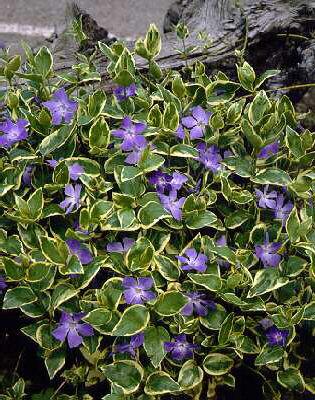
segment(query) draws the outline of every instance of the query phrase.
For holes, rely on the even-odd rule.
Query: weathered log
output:
[[[157,61],[162,68],[178,68],[184,65],[185,61],[176,50],[182,46],[172,28],[180,19],[187,24],[190,32],[186,46],[200,46],[190,54],[187,61],[191,63],[197,60],[201,60],[208,66],[209,70],[221,69],[229,73],[235,70],[235,50],[243,48],[245,38],[248,38],[246,58],[259,73],[266,69],[278,69],[282,70],[280,86],[313,81],[315,77],[315,40],[312,36],[315,29],[315,0],[177,0],[168,11],[165,18],[162,50]],[[100,27],[92,17],[79,9],[76,5],[72,5],[69,19],[82,16],[83,28],[89,39],[83,50],[88,51],[95,48],[98,40],[107,42],[113,40],[105,29]],[[55,65],[57,71],[68,71],[75,60],[75,53],[79,50],[72,37],[63,32],[54,45]],[[99,54],[97,58],[98,68],[105,80],[107,79],[106,68],[107,62],[104,56]],[[202,48],[202,44],[197,37],[199,32],[204,32],[211,40],[211,45],[206,49]],[[147,65],[145,60],[138,58],[136,61],[139,69],[146,69]],[[130,41],[127,46],[132,48],[134,43]]]

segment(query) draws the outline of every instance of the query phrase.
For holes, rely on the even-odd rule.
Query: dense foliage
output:
[[[23,315],[25,341],[35,341],[54,388],[62,383],[54,398],[82,398],[93,387],[101,384],[99,396],[107,400],[169,398],[180,394],[197,399],[214,398],[218,386],[234,387],[237,369],[247,368],[258,378],[267,399],[280,399],[283,392],[315,393],[315,380],[311,366],[314,361],[312,338],[315,316],[314,288],[315,238],[313,205],[315,134],[302,129],[288,96],[276,97],[262,89],[266,79],[280,72],[274,70],[257,77],[249,64],[241,60],[237,67],[238,82],[233,82],[222,72],[208,76],[201,61],[180,71],[162,71],[154,60],[161,48],[161,38],[152,24],[145,39],[137,41],[133,53],[118,41],[110,46],[99,42],[99,51],[109,60],[108,72],[115,85],[114,93],[104,93],[93,56],[80,55],[70,74],[55,76],[52,55],[45,46],[34,55],[26,46],[27,62],[21,66],[21,58],[2,51],[1,77],[6,86],[2,93],[0,200],[1,204],[0,229],[2,316],[18,308],[14,315]],[[11,387],[3,388],[1,399],[19,399],[29,390],[22,378]],[[148,60],[148,72],[136,70],[134,54]]]

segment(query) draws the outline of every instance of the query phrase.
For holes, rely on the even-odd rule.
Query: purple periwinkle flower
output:
[[[78,163],[74,163],[68,167],[70,179],[74,180],[72,181],[77,181],[79,178],[84,172],[84,168]]]
[[[121,149],[124,151],[133,151],[135,146],[140,146],[141,148],[144,144],[146,146],[147,142],[145,138],[141,133],[146,129],[146,123],[136,123],[134,124],[129,116],[126,116],[123,120],[120,129],[114,130],[112,133],[113,136],[124,140],[121,144]]]
[[[116,344],[114,349],[114,353],[128,353],[133,357],[137,356],[136,355],[136,349],[137,349],[143,345],[144,341],[144,335],[142,332],[131,337],[129,343],[121,344]]]
[[[279,264],[281,260],[281,255],[277,254],[282,245],[282,243],[278,242],[274,242],[270,243],[269,240],[269,236],[267,232],[265,236],[264,244],[260,245],[255,245],[255,254],[258,259],[262,261],[264,267],[277,267]]]
[[[92,253],[90,252],[88,248],[84,247],[78,240],[74,239],[65,240],[71,254],[76,255],[83,266],[84,265],[89,264],[93,259]]]
[[[82,185],[78,184],[73,185],[71,184],[67,184],[65,188],[65,200],[64,200],[60,203],[60,207],[64,209],[65,210],[65,214],[70,214],[75,207],[76,211],[80,206],[80,197]]]
[[[176,257],[182,264],[182,269],[185,270],[195,270],[199,272],[205,272],[207,268],[206,264],[208,260],[208,258],[205,254],[201,253],[197,253],[197,251],[193,248],[188,248],[190,249],[186,249],[184,253],[187,256],[176,256]]]
[[[3,292],[7,287],[7,282],[6,284],[5,277],[2,275],[0,275],[0,294],[4,293]]]
[[[289,333],[289,330],[279,329],[277,327],[273,326],[267,330],[266,335],[267,340],[269,345],[272,346],[277,346],[275,345],[281,346],[285,346],[286,344]]]
[[[276,219],[280,219],[284,225],[289,215],[293,208],[294,207],[292,202],[288,201],[289,202],[284,203],[284,194],[279,194],[276,200],[276,204],[274,208],[274,215]]]
[[[67,339],[69,347],[73,348],[77,347],[81,345],[83,341],[83,337],[93,336],[94,333],[91,325],[87,323],[80,323],[80,321],[86,314],[82,312],[79,313],[69,314],[63,311],[57,328],[52,332],[53,337],[59,341],[63,342]]]
[[[259,323],[262,327],[265,331],[266,330],[273,326],[273,323],[271,319],[267,318],[263,318],[263,319],[259,321]]]
[[[172,175],[164,173],[160,171],[155,171],[150,174],[149,181],[149,183],[155,186],[158,192],[162,193],[166,190],[170,191],[175,190],[180,190],[184,183],[187,182],[188,178],[184,175],[175,171]]]
[[[276,141],[276,142],[269,144],[263,147],[260,151],[257,156],[257,158],[262,159],[266,159],[273,155],[277,154],[279,150],[279,141]]]
[[[189,300],[188,302],[181,311],[181,314],[185,316],[190,316],[194,313],[199,316],[203,317],[207,315],[209,310],[213,310],[217,307],[216,306],[214,302],[206,299],[206,295],[202,293],[196,292],[192,292],[184,294]]]
[[[122,285],[124,289],[124,297],[127,304],[142,304],[148,301],[153,300],[156,296],[154,292],[150,290],[153,285],[153,279],[150,277],[135,278],[131,277],[125,277],[122,282]]]
[[[225,235],[221,235],[216,241],[216,245],[219,246],[226,246],[227,244],[227,240]]]
[[[177,198],[177,191],[173,190],[167,195],[165,195],[161,193],[158,193],[159,198],[161,202],[161,203],[166,211],[170,212],[174,219],[178,220],[179,222],[182,218],[182,208],[184,204],[186,199],[185,197]]]
[[[25,186],[31,186],[31,181],[33,173],[33,172],[35,168],[33,165],[29,165],[27,166],[26,166],[22,176],[22,181]]]
[[[131,118],[127,116],[123,120],[120,129],[112,131],[113,136],[123,139],[123,141],[120,146],[123,151],[130,151],[130,154],[126,157],[125,162],[128,164],[133,165],[139,162],[142,152],[147,146],[147,141],[145,137],[141,134],[146,128],[146,123],[137,123],[133,124]]]
[[[155,171],[150,174],[148,181],[150,184],[155,186],[157,191],[162,193],[166,190],[170,190],[172,189],[171,182],[173,178],[172,175],[164,173],[165,172],[159,171]]]
[[[222,169],[222,165],[221,164],[222,158],[219,151],[218,147],[214,145],[211,145],[208,149],[205,143],[200,143],[196,146],[199,152],[199,157],[196,159],[201,163],[208,169],[215,173]]]
[[[48,160],[47,159],[46,164],[53,168],[56,168],[58,164],[61,159],[60,160],[50,159],[52,160]]]
[[[205,126],[208,124],[211,113],[206,111],[200,106],[197,106],[192,108],[192,114],[191,116],[183,117],[181,121],[182,125],[189,129],[190,131],[190,138],[191,140],[196,139],[198,139],[204,136]]]
[[[128,86],[119,86],[116,88],[115,88],[113,92],[115,96],[118,101],[123,101],[130,97],[133,97],[136,93],[136,85],[137,84],[133,83]]]
[[[262,208],[269,208],[274,209],[276,206],[276,201],[278,194],[276,191],[272,191],[268,193],[269,185],[265,185],[264,188],[263,193],[260,189],[255,189],[255,193],[257,198],[259,207]]]
[[[169,352],[172,358],[177,361],[180,361],[187,358],[191,358],[193,357],[193,353],[196,348],[198,348],[198,345],[187,342],[185,333],[177,336],[175,336],[174,341],[170,342],[164,342],[164,348],[166,352]]]
[[[180,139],[184,139],[185,137],[185,131],[182,124],[179,124],[179,125],[175,133],[178,138]]]
[[[122,242],[116,242],[108,243],[106,249],[109,252],[123,253],[127,253],[130,248],[132,247],[135,242],[135,240],[131,238],[125,237],[122,240]]]
[[[0,123],[0,132],[3,132],[4,134],[0,136],[0,147],[9,148],[16,143],[22,140],[24,140],[28,137],[28,133],[25,128],[28,124],[28,121],[24,119],[18,119],[16,123],[9,119],[5,120],[7,121]]]
[[[64,88],[60,88],[53,94],[52,99],[42,103],[50,112],[52,116],[52,125],[59,125],[63,122],[69,125],[77,109],[78,105],[76,101],[70,100]]]

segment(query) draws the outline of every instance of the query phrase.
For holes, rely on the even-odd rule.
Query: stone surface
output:
[[[25,40],[34,46],[42,42],[45,36],[49,36],[54,30],[58,31],[64,23],[65,19],[65,12],[68,0],[0,0],[0,40],[12,46],[12,50],[19,48],[19,43],[21,39]],[[83,9],[92,15],[100,25],[104,27],[110,32],[120,37],[124,37],[134,38],[145,33],[149,23],[154,22],[162,29],[165,14],[173,0],[77,0],[76,3]]]

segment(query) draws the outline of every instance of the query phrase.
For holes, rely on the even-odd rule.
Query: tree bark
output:
[[[186,62],[176,50],[182,46],[172,28],[180,19],[186,23],[190,32],[186,46],[198,46],[188,57],[189,64],[199,60],[205,62],[209,72],[219,69],[230,74],[235,73],[235,50],[244,48],[244,41],[247,40],[245,57],[259,74],[267,69],[282,69],[280,80],[271,83],[275,86],[287,86],[293,83],[297,84],[309,82],[315,80],[315,0],[177,0],[170,8],[165,18],[161,52],[156,60],[162,68],[181,68]],[[91,16],[80,10],[75,4],[69,7],[68,21],[81,15],[83,22],[83,28],[89,39],[83,50],[88,52],[95,48],[98,40],[109,42],[113,40],[105,29],[98,26]],[[75,61],[75,53],[79,50],[75,42],[65,31],[54,44],[55,68],[57,72],[66,72]],[[96,57],[99,70],[104,80],[108,79],[106,71],[107,62],[104,55],[100,54]],[[202,48],[202,43],[198,38],[199,32],[203,32],[211,41],[211,45],[206,49]],[[146,61],[137,57],[136,62],[139,69],[144,71],[147,67]],[[133,48],[134,42],[128,42],[126,46]]]

